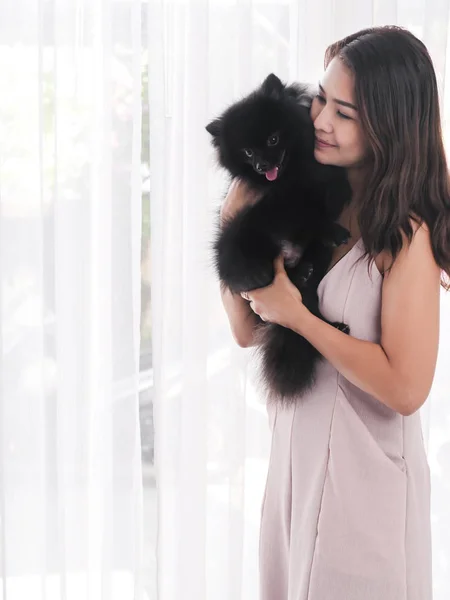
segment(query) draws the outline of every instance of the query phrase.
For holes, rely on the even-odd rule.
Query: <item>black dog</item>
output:
[[[214,242],[215,266],[221,283],[237,293],[269,285],[274,279],[274,260],[283,250],[287,275],[301,292],[304,304],[311,312],[326,321],[319,311],[317,288],[331,261],[333,248],[348,241],[349,232],[335,222],[352,196],[344,169],[320,164],[314,158],[314,127],[309,113],[312,95],[306,86],[284,84],[272,73],[257,90],[231,106],[217,119],[208,124],[206,129],[213,136],[212,143],[217,150],[218,161],[232,176],[241,178],[263,195],[255,205],[245,207],[223,225]],[[282,326],[262,322],[258,332],[258,349],[261,353],[263,382],[268,392],[279,401],[289,404],[313,385],[316,363],[321,355],[305,338]],[[332,324],[348,334],[349,328],[340,322]]]

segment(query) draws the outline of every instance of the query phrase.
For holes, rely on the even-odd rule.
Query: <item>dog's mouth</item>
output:
[[[264,174],[267,180],[271,181],[275,181],[279,176],[282,171],[286,154],[286,150],[284,150],[281,156],[281,158],[279,164],[270,169],[266,170]]]

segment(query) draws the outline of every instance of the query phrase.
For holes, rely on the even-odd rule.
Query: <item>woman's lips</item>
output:
[[[325,141],[317,137],[316,138],[316,146],[320,148],[331,148],[336,147],[336,146]]]

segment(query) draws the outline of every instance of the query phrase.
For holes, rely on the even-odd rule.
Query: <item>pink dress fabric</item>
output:
[[[431,565],[430,475],[423,439],[419,411],[406,417],[392,410],[348,381],[327,360],[320,362],[315,388],[291,408],[281,408],[268,402],[267,407],[272,434],[271,451],[265,491],[261,511],[259,562],[260,566],[260,600],[432,600]],[[347,322],[353,337],[379,343],[381,335],[381,300],[382,278],[374,262],[369,272],[366,259],[354,262],[365,253],[361,238],[326,275],[318,288],[322,314],[332,321]]]

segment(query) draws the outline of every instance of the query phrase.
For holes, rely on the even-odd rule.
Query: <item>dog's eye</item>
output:
[[[268,146],[274,146],[278,144],[279,140],[279,139],[278,135],[273,135],[268,138],[267,143]]]
[[[253,155],[253,151],[251,149],[247,148],[245,148],[244,151],[247,157],[251,158]]]

